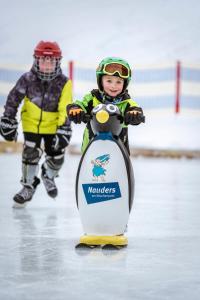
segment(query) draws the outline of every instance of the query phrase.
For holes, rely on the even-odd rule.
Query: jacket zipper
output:
[[[38,135],[39,133],[40,125],[42,121],[43,108],[44,98],[45,94],[47,90],[46,82],[45,81],[43,85],[42,83],[43,91],[41,105],[41,109],[40,118],[38,124]]]

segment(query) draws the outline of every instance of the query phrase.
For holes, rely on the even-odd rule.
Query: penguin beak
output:
[[[97,111],[96,118],[99,123],[106,123],[108,121],[109,117],[109,113],[108,112],[104,110],[100,110],[98,113]]]

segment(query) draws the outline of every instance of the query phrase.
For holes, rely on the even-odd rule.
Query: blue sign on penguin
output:
[[[105,201],[113,200],[121,197],[121,193],[120,188],[118,182],[111,182],[107,183],[100,183],[82,184],[82,185],[87,204],[92,204]]]

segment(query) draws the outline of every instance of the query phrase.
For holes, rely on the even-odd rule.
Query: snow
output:
[[[180,114],[176,114],[171,111],[165,110],[158,111],[149,111],[145,112],[146,122],[141,124],[138,126],[129,126],[129,138],[130,146],[137,148],[149,149],[184,150],[200,150],[200,141],[199,137],[200,123],[200,112],[190,111],[186,110],[181,112]],[[71,144],[75,144],[80,146],[81,142],[84,125],[73,125],[73,135],[72,139]]]
[[[128,60],[131,65],[139,65],[148,66],[152,64],[175,63],[178,59],[187,63],[199,64],[200,60],[200,28],[199,24],[200,14],[200,4],[199,0],[167,1],[157,0],[149,1],[143,0],[139,1],[133,0],[112,0],[108,1],[88,0],[83,1],[73,0],[62,0],[58,2],[54,0],[38,0],[32,1],[20,0],[12,2],[12,9],[9,1],[1,0],[0,25],[0,38],[1,42],[0,53],[0,64],[6,64],[31,65],[33,49],[39,40],[56,40],[60,45],[63,51],[63,67],[72,59],[82,63],[95,65],[105,56],[120,56]],[[180,114],[176,114],[171,110],[165,110],[145,111],[146,123],[136,127],[130,127],[130,143],[137,147],[167,149],[200,149],[200,140],[197,136],[200,128],[200,111],[181,110]],[[82,136],[83,126],[75,126],[72,142],[80,145]],[[22,140],[21,132],[18,140]]]
[[[176,114],[171,110],[164,109],[166,110],[150,110],[144,111],[146,119],[145,123],[143,123],[138,126],[129,126],[129,142],[131,147],[136,148],[146,149],[173,150],[181,150],[200,151],[200,141],[199,137],[200,125],[200,112],[191,110],[183,110],[178,114]],[[83,132],[84,132],[85,124],[72,124],[73,133],[72,138],[70,144],[75,147],[79,151],[81,147]],[[18,141],[23,142],[23,136],[20,122],[19,128],[19,132]],[[3,141],[3,139],[0,135],[0,141]]]

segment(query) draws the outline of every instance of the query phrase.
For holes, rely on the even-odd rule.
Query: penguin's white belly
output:
[[[79,170],[79,175],[77,179],[77,186],[78,206],[81,220],[85,234],[92,235],[114,235],[123,234],[127,225],[129,216],[129,184],[126,163],[118,144],[110,140],[97,140],[92,142],[90,146],[86,151]],[[98,157],[105,158],[102,162],[97,160]]]

